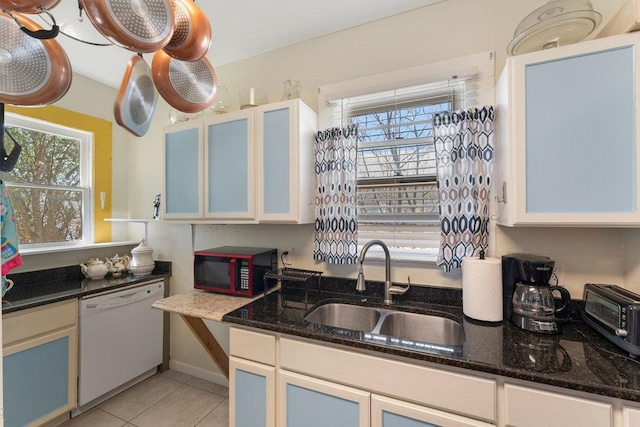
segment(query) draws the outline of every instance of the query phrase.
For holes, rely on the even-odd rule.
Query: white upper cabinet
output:
[[[564,226],[630,226],[640,224],[638,201],[640,182],[637,126],[640,121],[637,95],[640,35],[636,33],[600,39],[508,58],[496,88],[496,161],[494,177],[495,214],[498,224],[513,226],[527,225]]]
[[[312,223],[314,219],[315,179],[314,138],[317,127],[317,114],[298,99],[294,99],[171,126],[165,129],[164,155],[165,179],[163,201],[163,218],[198,220],[214,223]]]
[[[261,106],[256,109],[257,185],[259,213],[258,211],[259,222],[294,223],[314,223],[315,177],[314,138],[317,130],[317,114],[298,99]]]

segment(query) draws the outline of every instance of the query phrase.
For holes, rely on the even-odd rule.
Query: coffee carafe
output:
[[[510,298],[509,304],[510,308],[510,318],[513,324],[525,330],[548,334],[555,334],[560,332],[556,314],[564,310],[570,301],[570,293],[565,289],[558,286],[550,286],[549,281],[552,275],[555,263],[551,258],[525,254],[511,254],[503,257],[503,286],[506,297]],[[561,305],[556,308],[553,291],[559,292],[562,300]]]

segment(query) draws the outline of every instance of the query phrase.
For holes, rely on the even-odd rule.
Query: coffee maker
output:
[[[553,273],[555,263],[550,257],[519,253],[502,256],[503,299],[504,319],[510,319],[513,324],[525,330],[548,334],[555,334],[560,332],[556,314],[566,308],[570,299],[570,293],[565,289],[558,286],[550,286],[549,281]],[[563,303],[557,308],[552,293],[554,291],[559,291]]]

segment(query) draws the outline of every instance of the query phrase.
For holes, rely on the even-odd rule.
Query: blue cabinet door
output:
[[[292,176],[290,168],[291,162],[296,160],[292,159],[290,130],[291,124],[291,108],[281,108],[274,110],[262,112],[262,142],[263,164],[262,168],[263,178],[263,213],[267,215],[287,214],[291,213],[291,199],[290,192]]]
[[[236,371],[235,384],[235,391],[236,395],[235,404],[235,421],[237,427],[263,427],[267,425],[266,416],[266,402],[267,398],[266,393],[266,376],[239,369]]]
[[[9,427],[17,427],[24,426],[49,414],[69,404],[68,400],[69,380],[69,337],[63,337],[56,340],[3,357],[3,368],[4,426]]]
[[[186,123],[171,128],[165,131],[164,151],[165,183],[164,205],[163,210],[165,218],[196,218],[201,216],[201,194],[202,182],[201,166],[202,146],[201,137],[202,129],[199,123]]]
[[[393,413],[394,412],[383,411],[382,416],[382,426],[385,427],[441,427],[435,424],[419,420],[405,416]]]
[[[205,216],[213,218],[230,219],[250,219],[254,217],[254,185],[255,173],[254,169],[253,112],[249,111],[242,111],[226,115],[223,119],[217,117],[207,122],[206,127],[206,143],[205,152],[206,180],[205,187],[206,197]]]
[[[371,398],[371,408],[372,414],[371,423],[371,427],[491,427],[494,425],[485,422],[450,413],[444,411],[399,400],[384,396],[373,394]]]
[[[264,365],[230,356],[230,427],[275,427],[275,367]]]
[[[329,394],[290,384],[286,387],[287,408],[286,425],[289,427],[324,427],[329,426],[360,427],[359,408],[359,404],[354,401]]]
[[[632,213],[637,211],[636,164],[636,71],[635,45],[588,53],[525,65],[526,139],[526,212],[534,214],[555,213]]]
[[[279,375],[280,386],[279,391],[279,426],[294,427],[324,427],[328,426],[343,427],[362,427],[369,426],[370,418],[370,393],[360,390],[286,371],[280,370]]]

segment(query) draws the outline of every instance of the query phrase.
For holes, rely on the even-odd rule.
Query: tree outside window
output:
[[[79,135],[79,132],[65,128],[53,129],[37,129],[38,123],[34,123],[34,127],[11,124],[6,125],[7,131],[22,148],[18,161],[10,174],[10,179],[7,185],[10,189],[10,196],[15,215],[18,237],[21,245],[30,244],[40,245],[83,242],[90,240],[90,232],[85,219],[89,213],[90,187],[86,183],[85,176],[90,176],[83,165],[90,142],[90,135]],[[5,146],[9,152],[12,148],[13,142],[11,138],[5,135]]]

